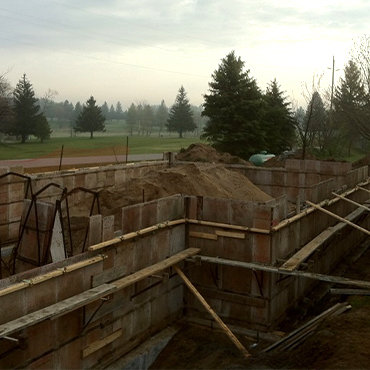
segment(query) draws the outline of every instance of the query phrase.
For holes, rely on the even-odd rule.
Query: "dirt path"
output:
[[[72,157],[64,157],[62,161],[62,167],[65,166],[85,164],[125,163],[126,159],[125,155],[111,155],[109,156],[94,156]],[[15,166],[22,166],[25,168],[50,167],[55,167],[59,166],[60,160],[57,156],[53,158],[38,158],[32,159],[10,160],[0,160],[0,167]],[[163,154],[128,154],[128,162],[142,161],[147,160],[159,160],[163,159]]]

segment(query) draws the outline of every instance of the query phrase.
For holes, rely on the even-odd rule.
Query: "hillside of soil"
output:
[[[182,151],[176,155],[176,160],[180,161],[201,162],[219,163],[232,164],[240,164],[248,166],[253,166],[250,162],[246,161],[239,157],[228,154],[230,153],[219,152],[215,149],[209,145],[201,143],[196,143],[190,145],[186,150]]]
[[[169,168],[158,171],[151,170],[139,178],[131,179],[122,187],[101,191],[102,214],[114,214],[119,217],[123,206],[156,199],[175,194],[180,194],[227,198],[249,201],[257,201],[264,202],[273,198],[265,193],[251,182],[247,177],[235,171],[230,170],[219,164],[188,164]]]

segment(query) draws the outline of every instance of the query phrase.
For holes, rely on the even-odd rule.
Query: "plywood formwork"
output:
[[[151,202],[125,207],[122,211],[122,236],[104,242],[104,219],[100,223],[98,234],[91,238],[92,245],[87,252],[63,261],[38,268],[0,281],[1,323],[6,323],[69,298],[137,272],[189,248],[199,248],[202,255],[213,258],[219,257],[247,263],[275,265],[282,259],[287,259],[337,221],[315,210],[306,211],[287,221],[287,198],[283,197],[262,203],[203,197],[176,195]],[[0,365],[4,367],[26,366],[33,367],[56,367],[99,368],[128,352],[148,337],[184,314],[195,319],[209,319],[209,315],[185,289],[175,272],[167,269],[166,274],[156,274],[118,291],[112,291],[107,300],[91,302],[61,317],[37,323],[13,335],[29,344],[26,349],[4,341],[0,342]],[[283,278],[278,274],[267,271],[210,263],[190,263],[185,265],[186,274],[214,311],[227,323],[259,330],[268,330],[272,324],[281,318],[283,312],[307,292],[312,284],[300,277]],[[311,257],[312,272],[326,273],[363,238],[359,231],[345,228],[345,237],[334,234]],[[328,203],[327,208],[344,217],[355,210],[356,205],[340,200]],[[368,193],[360,190],[348,194],[353,201],[363,203],[368,199]],[[368,227],[368,215],[362,214],[354,219],[358,224]],[[31,282],[41,274],[50,274],[48,279],[41,279],[36,285]],[[7,289],[11,284],[18,288],[1,296],[1,289]],[[112,236],[112,230],[107,225],[113,223],[106,221],[106,234]],[[363,172],[356,177],[362,180]]]

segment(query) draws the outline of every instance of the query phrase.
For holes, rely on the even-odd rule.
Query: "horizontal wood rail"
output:
[[[332,276],[323,274],[306,272],[297,270],[290,271],[273,266],[266,265],[255,263],[243,262],[232,260],[215,257],[211,257],[200,255],[195,259],[205,262],[238,267],[249,269],[281,274],[285,275],[289,275],[333,283],[352,286],[365,289],[370,289],[370,281],[354,280],[338,276]]]
[[[123,278],[114,281],[88,290],[76,295],[16,319],[0,325],[0,338],[7,336],[48,319],[56,318],[66,314],[97,300],[135,283],[161,271],[167,268],[175,265],[186,259],[199,253],[200,249],[196,248],[189,248],[174,255],[162,261],[138,271]]]

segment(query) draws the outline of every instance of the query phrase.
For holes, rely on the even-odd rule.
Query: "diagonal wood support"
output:
[[[370,235],[370,231],[361,227],[354,223],[349,221],[346,219],[337,215],[318,205],[309,201],[306,201],[306,203],[315,208],[343,222],[363,232],[368,235]]]
[[[200,302],[211,315],[234,344],[241,352],[244,356],[244,357],[248,358],[251,356],[250,354],[237,338],[226,325],[217,314],[210,306],[201,295],[190,281],[178,266],[173,266],[174,269],[191,291]]]

